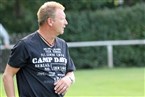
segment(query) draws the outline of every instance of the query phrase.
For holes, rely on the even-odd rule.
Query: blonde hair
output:
[[[49,1],[45,3],[39,8],[39,9],[37,13],[38,22],[39,26],[43,24],[49,17],[52,18],[56,17],[55,16],[55,13],[56,9],[60,9],[65,10],[65,7],[61,4],[57,2],[53,1]]]

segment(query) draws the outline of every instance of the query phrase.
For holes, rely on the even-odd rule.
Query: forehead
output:
[[[66,17],[65,12],[64,14],[64,10],[60,9],[56,9],[55,15],[57,16],[55,17]]]

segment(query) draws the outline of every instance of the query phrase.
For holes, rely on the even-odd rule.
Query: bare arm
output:
[[[6,68],[3,75],[3,81],[5,90],[7,97],[15,97],[14,83],[14,82],[13,78],[15,74],[19,71],[20,68],[16,68],[12,67],[11,66],[7,64]]]
[[[61,94],[65,94],[73,82],[75,82],[75,77],[73,72],[68,72],[66,75],[66,76],[59,80],[54,84],[55,86],[54,90],[55,90],[56,93]]]

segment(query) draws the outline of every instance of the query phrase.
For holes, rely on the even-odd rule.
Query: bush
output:
[[[145,11],[145,4],[139,4],[130,8],[128,7],[124,8],[120,8],[113,10],[108,9],[102,10],[93,11],[71,12],[67,12],[67,16],[68,18],[69,24],[66,30],[66,33],[62,36],[60,36],[69,42],[82,41],[89,41],[110,40],[123,40],[140,39],[144,39],[145,37],[145,19],[144,15]],[[73,58],[76,64],[77,68],[92,68],[96,67],[105,66],[107,63],[106,52],[106,48],[104,47],[89,47],[85,48],[80,48],[70,49],[71,55]],[[145,54],[144,49],[145,51],[145,46],[143,45],[141,46],[130,46],[114,47],[114,54],[115,58],[114,60],[115,66],[145,66],[145,62],[144,57],[145,59]]]
[[[60,37],[64,38],[67,42],[84,41],[88,41],[117,40],[121,40],[140,39],[144,39],[145,37],[145,4],[139,4],[130,8],[126,7],[127,8],[119,8],[114,10],[112,9],[108,9],[92,11],[88,11],[76,12],[78,11],[67,12],[67,16],[69,24],[66,29],[65,34]],[[87,47],[85,48],[70,48],[70,53],[76,65],[77,69],[84,68],[91,68],[102,67],[107,66],[107,51],[106,47]],[[117,67],[122,67],[139,66],[137,67],[145,66],[145,59],[144,61],[145,55],[145,45],[137,45],[133,46],[114,46],[113,50],[114,50],[113,54],[114,58],[114,65]],[[10,36],[13,38],[12,43],[14,43],[18,40],[15,40],[21,37],[21,35],[14,34]],[[7,58],[8,57],[1,57],[6,59],[2,59],[5,65]],[[10,52],[4,51],[3,51],[4,55]],[[4,68],[4,66],[0,67],[0,68]]]

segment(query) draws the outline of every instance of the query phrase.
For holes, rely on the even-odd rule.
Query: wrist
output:
[[[72,85],[74,82],[74,80],[70,77],[68,77],[71,82]]]

